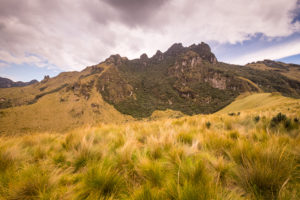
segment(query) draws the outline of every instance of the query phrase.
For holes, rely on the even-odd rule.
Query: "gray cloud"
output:
[[[41,62],[46,60],[64,70],[80,70],[86,66],[100,62],[111,54],[118,53],[131,58],[136,57],[145,52],[151,55],[158,49],[165,50],[174,42],[182,42],[185,46],[203,41],[218,43],[234,43],[241,42],[250,38],[257,33],[261,33],[271,38],[288,36],[300,30],[300,23],[292,23],[293,19],[292,11],[296,8],[297,0],[276,0],[268,1],[254,0],[250,2],[246,0],[123,0],[34,0],[27,1],[13,0],[0,0],[0,60],[18,63],[27,62]],[[28,54],[38,55],[41,61],[36,58],[28,58]]]
[[[5,29],[5,24],[4,23],[0,23],[0,31],[4,29]]]
[[[131,26],[139,25],[143,25],[148,22],[152,20],[162,6],[166,3],[170,1],[171,0],[104,0],[105,2],[117,10],[118,13],[120,13],[120,17],[119,19]]]

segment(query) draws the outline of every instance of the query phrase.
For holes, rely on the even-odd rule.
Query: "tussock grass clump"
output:
[[[216,172],[216,183],[219,184],[225,185],[227,182],[227,181],[231,175],[231,174],[233,170],[233,163],[231,163],[224,158],[224,157],[221,156],[211,161],[211,163]]]
[[[44,170],[37,166],[27,166],[15,175],[15,179],[11,180],[8,186],[7,194],[5,195],[7,199],[19,200],[34,199],[50,199],[53,195],[53,190],[55,186],[52,182],[51,184],[50,176],[48,172]]]
[[[55,164],[59,166],[63,166],[66,161],[66,156],[61,152],[56,154],[55,154],[53,158],[54,165]]]
[[[233,130],[229,132],[229,136],[230,138],[235,140],[239,138],[240,136],[239,132],[237,130]]]
[[[231,149],[235,144],[235,141],[229,137],[225,137],[227,136],[224,134],[221,135],[217,133],[213,132],[214,133],[210,133],[205,136],[203,142],[207,150],[208,150],[211,152],[212,152],[217,155],[227,156],[227,151]]]
[[[173,169],[174,177],[173,181],[168,183],[166,192],[168,199],[188,200],[189,199],[195,200],[200,199],[208,200],[209,199],[217,199],[218,193],[217,189],[217,185],[214,181],[212,176],[209,173],[207,167],[204,162],[201,158],[194,157],[192,158],[187,158],[183,160],[180,164]]]
[[[87,165],[89,161],[93,161],[98,160],[101,158],[101,153],[93,150],[91,147],[81,146],[78,150],[74,152],[74,159],[73,161],[74,171],[76,171],[83,167]]]
[[[193,141],[193,137],[194,137],[192,133],[188,132],[181,132],[180,133],[179,132],[177,136],[177,140],[178,142],[182,142],[182,143],[191,145]]]
[[[156,160],[152,161],[153,160],[143,158],[138,165],[138,169],[137,169],[139,176],[141,176],[144,180],[147,183],[153,186],[157,187],[161,187],[163,184],[165,180],[166,176],[166,168],[163,162],[161,161]]]
[[[77,189],[76,198],[77,199],[118,199],[122,197],[127,195],[127,186],[125,181],[121,175],[118,171],[110,167],[103,164],[99,165],[94,164],[89,167],[89,170],[85,173],[81,179]]]
[[[15,159],[11,152],[10,152],[3,148],[1,148],[0,151],[0,172],[2,172],[13,166],[15,163]]]
[[[79,137],[74,134],[75,133],[72,133],[68,134],[65,138],[65,139],[62,143],[62,147],[66,150],[68,151],[74,149],[78,149],[80,145],[80,141]]]
[[[148,185],[146,185],[141,188],[135,191],[136,192],[132,195],[131,199],[136,200],[165,200],[166,198],[165,194],[159,190],[154,188],[152,188]]]
[[[293,157],[286,146],[277,146],[272,143],[252,145],[246,142],[244,142],[236,147],[233,151],[234,160],[237,164],[236,179],[237,181],[246,191],[251,193],[255,198],[262,199],[277,199],[281,190],[282,190],[289,181],[293,178],[292,175],[296,165]]]
[[[46,156],[46,152],[44,148],[40,146],[36,146],[38,147],[34,148],[32,154],[33,152],[33,159],[36,163],[37,162],[45,158]]]
[[[86,166],[87,163],[89,159],[91,159],[92,156],[89,150],[85,149],[81,150],[77,152],[76,153],[73,163],[74,169],[74,171],[76,171],[85,166]]]

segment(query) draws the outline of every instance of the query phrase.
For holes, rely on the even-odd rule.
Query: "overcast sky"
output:
[[[81,70],[87,66],[99,63],[112,54],[118,54],[131,58],[135,58],[146,52],[150,57],[159,49],[164,51],[175,42],[181,42],[185,47],[202,41],[209,44],[219,60],[236,64],[245,64],[249,62],[265,59],[277,59],[284,58],[282,61],[300,63],[300,11],[300,1],[293,0],[160,0],[0,0],[0,75],[15,80],[27,81],[35,78],[40,80],[46,74],[53,76],[62,71]]]

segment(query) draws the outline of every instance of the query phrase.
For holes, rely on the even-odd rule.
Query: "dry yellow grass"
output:
[[[300,101],[270,94],[255,94],[238,100],[223,112],[210,115],[187,116],[176,119],[160,118],[154,121],[132,121],[121,124],[100,124],[94,127],[78,128],[65,134],[46,132],[16,136],[0,137],[0,199],[176,199],[180,200],[189,199],[241,199],[245,200],[254,199],[278,199],[283,200],[300,198],[299,168],[300,152],[300,123]],[[284,113],[287,117],[273,126],[271,122],[278,112]],[[239,110],[240,115],[228,115],[227,111],[235,112]],[[250,109],[245,102],[250,103],[256,100]],[[263,98],[267,104],[263,105]]]
[[[91,126],[100,123],[121,123],[129,120],[133,120],[132,116],[127,116],[120,113],[102,99],[101,95],[96,91],[92,91],[91,98],[87,100],[83,98],[75,96],[73,93],[63,93],[63,97],[60,93],[55,93],[44,96],[35,104],[16,107],[1,110],[0,124],[0,130],[2,134],[14,134],[30,132],[50,131],[59,132],[65,131],[82,126]],[[61,102],[61,98],[66,99],[66,102]]]
[[[299,114],[298,108],[300,101],[296,99],[286,97],[282,96],[278,93],[259,93],[255,94],[249,94],[245,96],[241,95],[241,97],[238,97],[236,100],[226,107],[218,112],[218,113],[222,114],[225,113],[243,111],[253,111],[272,110],[278,110],[289,111],[289,109],[294,109],[296,113],[297,111]]]

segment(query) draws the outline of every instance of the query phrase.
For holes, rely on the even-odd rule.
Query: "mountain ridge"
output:
[[[104,75],[107,78],[99,79],[98,84],[98,90],[106,101],[115,106],[120,112],[138,117],[149,117],[154,110],[169,109],[179,110],[186,114],[212,113],[225,106],[239,94],[243,92],[256,92],[260,91],[273,92],[281,92],[287,96],[299,97],[299,82],[282,76],[276,72],[265,73],[247,66],[232,65],[224,63],[218,61],[208,45],[203,42],[197,45],[192,45],[188,47],[183,47],[181,43],[175,43],[165,52],[157,51],[157,53],[150,58],[145,54],[141,54],[140,59],[129,60],[118,55],[114,55],[107,60],[108,64],[112,64],[115,66]],[[180,104],[186,105],[190,100],[189,109],[180,108]],[[210,102],[219,98],[219,102],[214,102],[215,105],[209,106]],[[211,98],[210,93],[214,91],[218,95]],[[202,100],[196,104],[190,101],[198,100],[202,97]],[[158,93],[169,94],[169,98],[162,96]],[[169,89],[161,90],[160,88],[167,86],[169,84]],[[126,87],[121,88],[117,86],[119,84],[126,85]],[[279,83],[271,83],[275,78]],[[179,103],[174,107],[174,101]],[[264,89],[257,88],[257,84]],[[226,90],[226,98],[224,98],[224,94]],[[200,89],[198,83],[202,84]],[[244,80],[239,78],[244,76]],[[118,91],[116,94],[113,90]],[[151,102],[147,101],[152,98]],[[154,91],[155,95],[151,95]],[[162,81],[169,79],[169,81]]]
[[[39,82],[36,80],[35,79],[28,82],[16,81],[16,82],[11,80],[11,79],[6,78],[2,77],[0,77],[0,88],[4,88],[17,87],[21,87],[33,84]]]
[[[44,80],[24,87],[0,88],[0,131],[15,129],[20,132],[30,130],[33,126],[36,131],[47,130],[55,130],[60,131],[88,124],[115,122],[122,122],[151,117],[154,111],[161,110],[172,110],[186,115],[205,114],[217,112],[232,102],[242,93],[271,92],[279,92],[285,96],[300,98],[300,79],[289,77],[291,73],[287,70],[293,70],[293,75],[297,76],[298,67],[285,64],[284,73],[267,66],[269,63],[251,64],[243,66],[227,64],[218,61],[208,45],[203,42],[199,44],[183,47],[181,43],[176,43],[164,52],[158,51],[152,57],[142,54],[139,58],[130,60],[117,54],[110,57],[96,65],[90,66],[79,72],[63,72],[52,78],[45,76]],[[25,120],[29,115],[31,120]],[[50,110],[57,111],[51,114]]]

